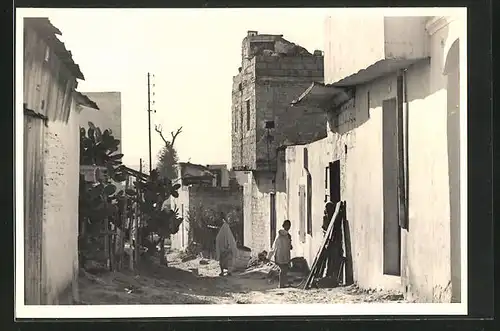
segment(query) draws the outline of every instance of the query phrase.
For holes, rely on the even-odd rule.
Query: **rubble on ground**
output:
[[[178,253],[172,253],[167,256],[169,267],[159,265],[156,260],[145,263],[138,272],[125,270],[95,275],[82,270],[80,278],[80,304],[201,304],[271,304],[298,303],[302,304],[317,303],[329,304],[336,303],[379,302],[406,302],[400,293],[392,291],[366,290],[354,286],[330,288],[302,290],[295,285],[281,290],[275,282],[270,282],[266,279],[269,271],[276,267],[274,263],[265,263],[259,267],[233,273],[232,276],[219,276],[220,271],[218,261],[198,257],[193,260],[182,262]],[[291,270],[288,275],[290,283],[297,284],[304,275]],[[203,260],[208,264],[199,263]]]
[[[271,264],[271,267],[268,273],[267,272],[267,277],[268,281],[273,282],[275,282],[279,280],[279,277],[280,269],[275,263]]]
[[[267,260],[268,252],[265,250],[263,250],[263,251],[257,254],[257,256],[251,257],[249,261],[248,260],[247,268],[258,267],[263,265],[269,262],[268,258]]]

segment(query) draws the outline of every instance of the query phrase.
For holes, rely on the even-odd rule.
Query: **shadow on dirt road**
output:
[[[174,254],[170,254],[168,258],[169,266],[161,266],[154,262],[145,263],[141,268],[138,274],[128,271],[109,273],[97,276],[85,273],[80,277],[80,304],[217,304],[308,303],[346,303],[369,302],[405,302],[399,293],[383,291],[361,291],[354,286],[325,289],[317,289],[305,290],[294,288],[278,289],[275,282],[270,283],[266,277],[270,267],[266,266],[233,273],[231,276],[218,277],[220,270],[216,261],[209,260],[201,264],[199,259],[183,262]]]

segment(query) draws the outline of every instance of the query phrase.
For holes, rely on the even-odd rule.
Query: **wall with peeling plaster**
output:
[[[278,35],[255,35],[245,38],[242,43],[242,66],[239,73],[233,78],[232,99],[232,164],[234,169],[246,170],[244,184],[244,243],[256,253],[263,250],[269,250],[272,242],[270,219],[271,194],[274,194],[277,208],[276,219],[276,226],[278,230],[286,217],[286,178],[284,174],[284,162],[278,159],[277,148],[284,144],[309,142],[326,137],[326,118],[324,112],[301,106],[291,107],[291,102],[298,97],[314,82],[323,81],[323,56],[308,54],[305,50],[285,40]],[[253,54],[256,50],[249,44],[249,38],[253,41],[266,43],[268,50],[274,42],[274,50],[267,55]],[[266,121],[274,121],[274,128],[268,131],[265,127]],[[279,56],[278,53],[285,53],[289,51],[303,53],[297,53]],[[247,101],[249,108],[247,117]]]
[[[43,210],[42,279],[42,286],[46,300],[45,304],[58,304],[69,303],[78,298],[78,227],[79,164],[79,111],[73,103],[67,122],[61,121],[49,121],[45,133],[44,168],[44,186],[43,190],[44,204]]]
[[[259,39],[269,44],[275,44],[275,50],[280,47],[276,46],[277,40],[285,41],[278,35],[257,35],[243,39],[242,47],[242,66],[238,74],[233,77],[232,96],[232,164],[234,169],[259,170],[275,169],[276,148],[286,142],[291,143],[297,143],[319,139],[326,136],[325,113],[308,109],[301,106],[291,107],[291,102],[300,96],[302,92],[310,86],[313,81],[323,81],[323,57],[319,55],[299,55],[295,54],[283,55],[252,55],[247,38]],[[272,137],[269,141],[265,127],[266,121],[274,121],[275,128],[270,131]]]

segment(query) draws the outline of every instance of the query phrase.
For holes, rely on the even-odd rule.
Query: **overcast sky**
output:
[[[283,34],[286,39],[299,44],[311,52],[316,49],[323,49],[323,28],[328,9],[299,9],[81,9],[55,9],[37,10],[36,16],[46,16],[62,33],[60,39],[64,42],[87,79],[79,83],[78,89],[83,92],[106,91],[120,91],[122,95],[122,136],[124,163],[134,165],[139,163],[139,158],[148,159],[147,110],[147,71],[154,74],[154,107],[157,111],[152,117],[153,124],[161,124],[166,134],[182,125],[183,131],[175,142],[181,160],[204,164],[217,163],[230,163],[231,97],[232,79],[241,63],[241,43],[248,30],[256,30],[260,33]],[[153,131],[152,141],[153,163],[162,145],[160,137]]]
[[[16,9],[18,19],[23,16],[48,17],[62,33],[61,39],[73,55],[75,62],[79,64],[86,79],[78,84],[81,92],[118,91],[122,93],[122,148],[126,165],[139,165],[139,158],[148,161],[147,82],[148,71],[153,74],[153,108],[158,111],[152,114],[153,126],[160,123],[167,135],[182,125],[183,131],[175,142],[181,160],[202,164],[221,163],[231,164],[231,99],[232,79],[241,64],[241,43],[248,30],[255,30],[264,34],[283,34],[286,39],[302,46],[312,52],[316,49],[324,50],[324,24],[327,16],[338,16],[355,15],[356,19],[363,20],[361,16],[378,14],[395,16],[434,15],[439,12],[449,12],[450,8],[433,9],[397,8],[340,8],[216,9]],[[152,131],[153,161],[156,165],[156,157],[163,144],[157,133]]]

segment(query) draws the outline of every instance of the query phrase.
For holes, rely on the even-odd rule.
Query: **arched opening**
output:
[[[448,152],[449,186],[450,226],[450,242],[452,292],[452,302],[461,302],[461,269],[460,238],[460,135],[460,89],[459,40],[457,39],[452,45],[447,55],[445,65],[444,73],[447,78],[447,130]]]

